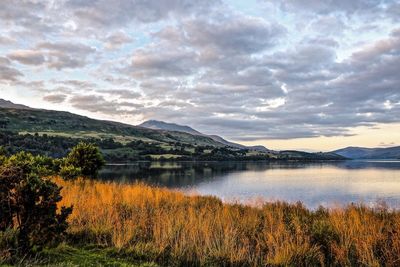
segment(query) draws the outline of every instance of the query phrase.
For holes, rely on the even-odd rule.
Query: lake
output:
[[[321,205],[328,207],[345,205],[352,202],[365,204],[371,206],[384,202],[391,208],[400,208],[400,161],[383,161],[375,160],[357,161],[300,163],[296,162],[139,162],[127,165],[107,165],[99,175],[102,180],[111,180],[125,183],[138,182],[181,190],[188,193],[193,193],[218,196],[225,201],[238,201],[246,203],[262,200],[268,201],[281,200],[292,202],[302,201],[308,208],[315,208]]]

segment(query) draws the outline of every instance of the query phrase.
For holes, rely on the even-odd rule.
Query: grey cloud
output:
[[[375,9],[379,9],[381,4],[388,1],[380,0],[354,0],[350,1],[346,0],[337,0],[333,1],[329,0],[311,0],[313,1],[305,0],[273,0],[273,2],[279,5],[283,10],[295,12],[293,11],[305,10],[316,13],[320,13],[325,14],[335,12],[343,12],[348,14],[352,14],[357,12],[361,13],[366,10],[371,11]]]
[[[163,1],[151,0],[117,0],[112,2],[105,0],[69,0],[66,5],[73,10],[74,14],[80,21],[83,25],[107,27],[112,26],[124,25],[134,21],[146,23],[160,21],[158,20],[166,19],[174,15],[187,16],[194,14],[201,13],[219,3],[219,1],[209,0],[192,1],[188,0],[167,0]]]
[[[9,83],[12,82],[17,82],[23,75],[24,77],[23,73],[11,66],[11,63],[9,59],[2,57],[0,57],[0,82],[4,83],[5,82]]]
[[[0,10],[0,19],[7,22],[14,24],[20,25],[39,24],[41,21],[40,16],[38,16],[38,13],[46,8],[45,2],[41,1],[32,1],[28,0],[26,1],[11,0],[2,2],[2,7]]]
[[[75,89],[85,89],[85,90],[89,89],[93,89],[97,87],[97,84],[92,82],[80,80],[52,80],[51,82],[55,84],[60,84],[73,87]]]
[[[133,54],[132,61],[129,71],[131,75],[137,78],[143,78],[151,76],[156,76],[160,77],[167,76],[177,76],[190,75],[193,71],[196,66],[196,54],[192,52],[184,51],[180,51],[174,50],[164,51],[160,48],[158,49],[150,48],[145,50],[143,49],[138,50]]]
[[[285,33],[285,28],[280,25],[266,22],[264,19],[233,15],[225,17],[221,14],[217,13],[213,19],[196,19],[188,20],[184,22],[176,28],[168,27],[154,35],[164,40],[182,45],[189,45],[197,48],[202,51],[205,57],[209,54],[215,57],[233,53],[242,53],[249,54],[261,51],[276,44],[278,39]]]
[[[17,61],[20,63],[28,65],[40,65],[44,63],[45,62],[45,58],[41,52],[40,51],[30,50],[18,50],[13,52],[9,54],[8,53],[8,57],[13,60]]]
[[[91,53],[95,52],[95,49],[89,46],[80,43],[62,42],[55,43],[53,42],[43,42],[36,45],[37,48],[40,49],[48,50],[49,51],[62,52],[75,55],[87,55]]]
[[[54,69],[61,70],[65,68],[77,68],[85,66],[87,63],[87,57],[91,54],[95,52],[95,49],[89,46],[83,44],[77,43],[68,43],[64,42],[60,43],[45,42],[37,44],[36,48],[41,50],[46,53],[47,61],[47,66]]]
[[[110,49],[111,50],[120,48],[122,45],[127,44],[133,42],[133,39],[123,32],[116,32],[112,34],[111,34],[105,38],[105,45],[106,49]]]
[[[85,45],[77,43],[59,43],[43,42],[36,45],[34,49],[28,50],[17,50],[8,54],[9,59],[15,60],[22,64],[39,66],[40,65],[45,65],[49,68],[60,70],[67,68],[77,68],[85,66],[87,63],[87,57],[91,54],[95,52],[95,49]]]
[[[109,94],[113,96],[117,96],[118,98],[125,99],[137,99],[141,97],[141,94],[132,90],[124,89],[105,89],[97,91],[100,93],[105,93]]]
[[[48,102],[54,103],[56,104],[61,103],[65,101],[67,97],[67,95],[63,94],[49,94],[51,95],[47,95],[43,97],[43,101],[44,100]]]
[[[16,40],[7,36],[4,36],[0,35],[0,45],[8,45],[13,44],[17,41]]]
[[[113,100],[107,100],[104,96],[98,95],[74,95],[69,99],[69,103],[75,108],[95,113],[101,113],[111,115],[127,115],[131,113],[135,109],[142,107],[141,105],[124,101],[125,102],[120,102]]]
[[[225,19],[222,17],[217,20],[211,22],[206,20],[202,21],[197,21],[193,20],[188,22],[183,25],[185,31],[187,35],[188,42],[195,46],[203,47],[210,47],[211,49],[215,49],[219,52],[230,53],[228,52],[239,53],[244,53],[249,54],[261,51],[276,44],[278,38],[286,31],[283,27],[276,24],[271,24],[261,19],[248,17],[229,17]]]

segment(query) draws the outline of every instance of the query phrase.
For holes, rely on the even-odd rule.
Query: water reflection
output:
[[[117,165],[107,166],[100,174],[101,179],[110,180],[116,180],[127,183],[139,181],[150,184],[185,190],[195,191],[202,194],[219,196],[225,200],[233,200],[245,201],[259,197],[268,200],[283,200],[291,202],[302,201],[309,207],[313,208],[322,205],[328,206],[346,204],[352,202],[363,202],[367,204],[373,204],[379,200],[383,200],[392,207],[400,207],[400,161],[344,161],[340,162],[317,162],[313,163],[293,162],[178,162],[171,163],[165,162],[140,162],[129,165]]]

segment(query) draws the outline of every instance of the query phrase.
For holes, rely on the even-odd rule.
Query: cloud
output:
[[[13,44],[17,41],[16,40],[7,36],[4,36],[0,35],[0,45],[8,45]]]
[[[277,24],[269,23],[263,19],[250,17],[239,17],[220,18],[213,20],[191,20],[182,25],[186,34],[187,42],[194,46],[207,50],[208,49],[221,53],[242,53],[249,54],[259,52],[276,44],[278,39],[285,31],[283,27]]]
[[[122,48],[120,47],[124,45],[133,42],[133,39],[123,32],[119,31],[120,32],[115,32],[106,37],[104,41],[105,41],[105,48],[108,49],[112,50]]]
[[[85,66],[87,63],[87,57],[91,54],[95,52],[95,49],[87,45],[79,43],[61,42],[57,43],[49,42],[43,42],[36,45],[36,49],[40,50],[46,54],[46,59],[47,67],[59,70],[66,68],[79,68]]]
[[[210,0],[191,1],[189,0],[166,0],[162,1],[152,0],[117,0],[112,2],[105,0],[68,0],[66,6],[72,10],[74,15],[84,25],[105,27],[126,25],[132,22],[136,22],[147,23],[154,22],[174,16],[189,16],[192,14],[196,14],[205,12],[213,6],[218,4],[220,1]]]
[[[90,112],[112,119],[125,120],[158,119],[193,125],[201,131],[239,140],[351,135],[351,128],[359,126],[373,127],[377,124],[400,122],[400,97],[398,72],[400,65],[399,0],[365,0],[343,1],[303,0],[257,1],[257,5],[248,2],[243,10],[235,2],[204,0],[199,1],[183,0],[119,0],[110,2],[105,0],[75,0],[55,1],[27,0],[21,1],[11,0],[3,2],[0,12],[0,82],[15,90],[41,92],[43,100],[59,104],[66,109]]]
[[[75,95],[70,98],[69,103],[75,108],[95,113],[111,114],[116,115],[128,115],[138,108],[142,108],[142,105],[131,103],[126,101],[122,102],[114,100],[107,100],[104,96],[100,95]]]
[[[23,73],[16,69],[11,66],[11,63],[9,59],[2,57],[0,57],[0,82],[3,83],[10,83],[19,81],[20,78],[24,76]]]
[[[60,43],[42,42],[36,45],[33,49],[27,50],[15,50],[8,54],[7,57],[22,64],[38,66],[45,65],[47,68],[61,70],[67,68],[79,68],[84,67],[87,63],[87,59],[89,55],[95,52],[95,49],[86,45],[78,43],[70,43],[64,42]]]
[[[143,78],[151,76],[154,77],[178,76],[189,75],[192,73],[196,65],[196,56],[193,52],[183,51],[169,51],[161,52],[161,49],[153,48],[136,50],[132,57],[132,61],[129,72],[133,76],[137,78]]]
[[[291,12],[295,12],[300,10],[304,10],[309,12],[316,13],[326,14],[334,12],[343,12],[348,14],[368,12],[372,12],[377,9],[381,8],[381,4],[386,1],[374,0],[354,0],[350,1],[344,0],[327,1],[323,0],[273,0],[278,6],[284,10]]]
[[[47,95],[43,97],[43,100],[56,104],[62,103],[66,100],[67,96],[68,95],[62,94],[49,94],[51,95]]]
[[[71,87],[75,89],[81,89],[85,90],[94,89],[97,87],[97,84],[93,82],[89,81],[79,80],[54,80],[56,79],[52,80],[52,83],[57,84],[59,84]]]
[[[199,50],[203,57],[212,56],[212,61],[225,55],[238,54],[250,54],[262,51],[276,45],[279,39],[285,32],[285,27],[275,23],[270,23],[262,19],[252,17],[229,15],[225,17],[219,13],[212,15],[212,19],[193,19],[185,21],[177,27],[167,27],[153,35],[172,44],[183,46],[184,45],[193,47]]]
[[[43,55],[40,51],[30,50],[17,50],[7,55],[10,59],[17,61],[20,63],[28,65],[40,65],[44,63],[45,62],[45,58]]]

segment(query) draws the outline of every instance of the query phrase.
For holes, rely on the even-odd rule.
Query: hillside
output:
[[[152,120],[148,120],[137,126],[141,127],[159,130],[175,131],[188,133],[194,135],[203,135],[203,134],[199,132],[188,126],[179,125],[174,123],[167,123],[162,121]]]
[[[308,153],[296,151],[288,152],[270,151],[263,146],[253,147],[247,147],[227,141],[221,137],[205,135],[189,127],[180,125],[154,121],[141,126],[150,126],[154,129],[111,121],[98,120],[66,112],[41,109],[35,109],[3,100],[0,104],[0,144],[9,154],[24,150],[36,154],[43,154],[54,157],[63,157],[75,145],[81,141],[88,141],[96,143],[100,148],[108,162],[126,162],[140,160],[268,160],[335,160],[344,158],[331,154]]]
[[[29,107],[24,105],[18,104],[16,104],[10,101],[6,100],[0,98],[0,108],[5,108],[22,109],[32,109]]]
[[[352,147],[348,147],[341,149],[333,151],[331,152],[348,158],[355,159],[400,159],[400,146],[395,146],[397,147],[379,148],[374,148]]]
[[[114,138],[120,141],[125,142],[136,140],[140,140],[148,142],[164,143],[177,142],[207,146],[223,147],[224,145],[208,137],[193,135],[181,132],[161,131],[134,126],[116,122],[110,121],[97,120],[67,112],[32,109],[26,109],[4,108],[0,108],[0,128],[16,132],[25,133],[46,133],[50,135],[55,135],[87,137],[110,138]]]
[[[168,123],[163,121],[152,120],[148,120],[137,126],[153,129],[172,131],[176,131],[183,132],[195,135],[204,136],[208,137],[212,139],[217,142],[221,143],[227,146],[239,149],[247,149],[255,151],[264,152],[269,152],[269,150],[263,146],[259,145],[260,146],[245,146],[237,143],[231,142],[217,135],[207,135],[196,130],[189,126],[172,123]]]

